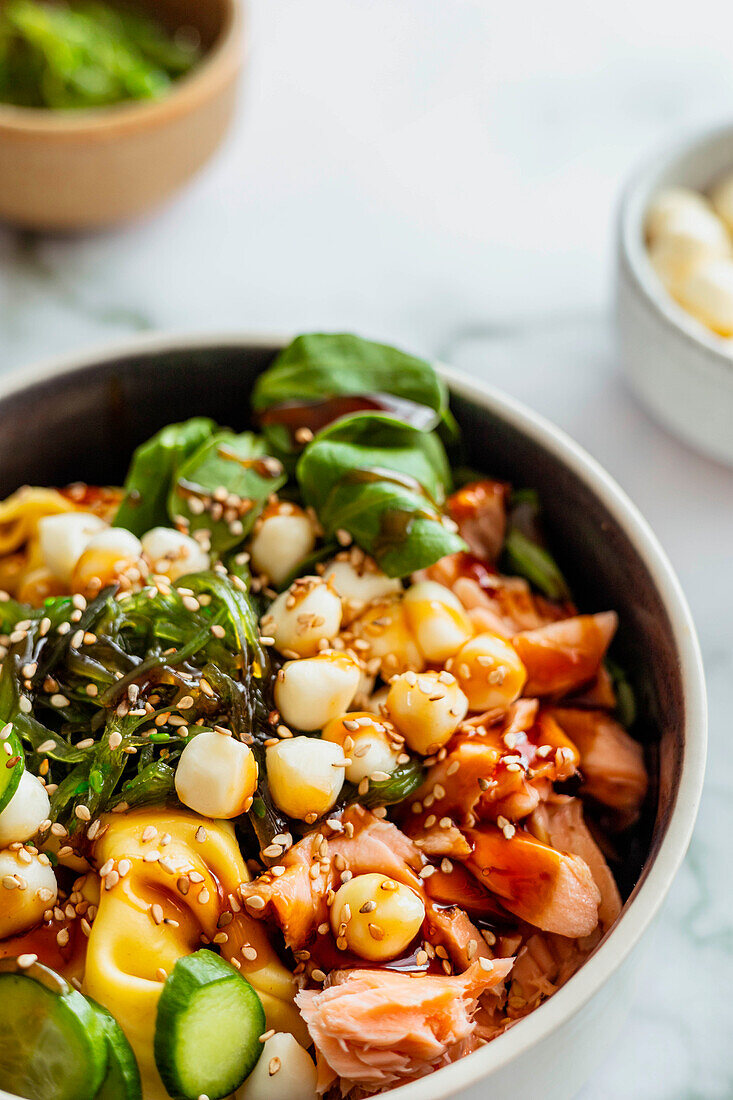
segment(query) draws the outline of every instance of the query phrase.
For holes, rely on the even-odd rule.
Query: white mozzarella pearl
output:
[[[70,583],[75,566],[93,536],[108,526],[99,516],[79,511],[44,517],[39,521],[38,528],[40,552],[46,566],[55,577],[66,584]]]
[[[31,856],[30,862],[20,860],[16,851],[6,850],[0,851],[0,939],[26,930],[41,921],[44,911],[54,906],[58,894],[55,874],[46,856]]]
[[[664,230],[650,244],[650,259],[653,266],[672,293],[677,296],[683,284],[695,270],[701,260],[731,255],[731,241],[724,224],[711,209],[683,208],[668,217]]]
[[[304,821],[312,815],[319,816],[333,807],[343,786],[345,771],[344,750],[337,745],[315,737],[298,736],[294,738],[285,739],[268,748],[266,755],[267,775],[271,794],[277,806],[289,816]]]
[[[710,197],[713,208],[726,225],[729,231],[733,232],[733,172],[719,180],[712,189]]]
[[[369,961],[385,961],[400,956],[419,932],[425,916],[425,906],[418,894],[410,887],[378,873],[369,873],[354,877],[338,889],[330,911],[330,921],[333,933],[339,943]]]
[[[49,798],[43,783],[32,773],[24,771],[21,776],[19,784],[9,803],[0,814],[0,848],[16,842],[24,842],[35,835],[41,823],[48,818],[50,806]]]
[[[188,573],[202,572],[210,567],[210,558],[195,539],[174,529],[165,527],[156,527],[145,533],[141,538],[142,549],[154,573],[164,575],[174,580]]]
[[[264,573],[274,584],[278,585],[313,551],[315,544],[315,531],[313,523],[306,513],[295,505],[281,505],[274,514],[266,514],[258,523],[250,542],[249,549],[252,563],[257,573]]]
[[[361,675],[359,664],[345,652],[329,651],[312,657],[286,662],[278,675],[274,690],[275,704],[285,723],[298,729],[310,731],[322,728],[328,721],[342,713],[349,707],[359,686]]]
[[[231,819],[247,811],[257,786],[257,764],[250,748],[233,737],[214,732],[203,732],[195,736],[183,749],[175,774],[176,791],[182,803],[203,816],[221,819]]]
[[[290,1033],[279,1032],[265,1041],[261,1055],[254,1069],[235,1095],[237,1100],[317,1100],[317,1072],[313,1061],[305,1050]]]
[[[710,206],[704,197],[698,192],[688,188],[680,187],[671,187],[658,192],[647,208],[645,219],[645,231],[649,242],[653,241],[665,233],[668,225],[686,211],[691,210],[696,213],[702,212],[706,214],[710,212]]]
[[[451,590],[435,582],[423,581],[411,586],[406,592],[403,603],[407,622],[420,649],[427,661],[442,663],[454,654],[474,633],[473,627],[461,603]]]
[[[142,545],[137,536],[123,528],[105,527],[105,529],[92,536],[73,570],[71,583],[74,591],[91,593],[103,586],[114,582],[130,568],[141,566]]]
[[[402,590],[401,581],[397,578],[390,578],[378,568],[373,560],[365,556],[361,561],[352,554],[349,558],[337,559],[329,563],[324,572],[324,578],[329,581],[344,603],[344,622],[349,623],[373,601],[399,594]]]
[[[274,636],[276,648],[283,652],[291,651],[302,657],[314,656],[321,647],[322,639],[330,643],[339,632],[342,615],[341,601],[335,592],[319,577],[305,577],[299,579],[285,592],[278,596],[268,609],[260,623],[263,634]]]
[[[352,762],[346,767],[346,779],[356,785],[363,779],[378,773],[389,775],[395,770],[402,745],[402,739],[391,724],[376,715],[363,712],[351,712],[331,721],[323,728],[323,738],[343,746],[345,756]]]
[[[702,261],[683,286],[679,295],[680,303],[701,322],[722,336],[733,336],[733,260],[727,259]]]
[[[408,672],[396,678],[390,686],[386,702],[387,713],[405,739],[410,749],[424,755],[430,755],[445,745],[466,716],[469,701],[459,687],[454,676],[446,672],[427,671],[420,674]]]
[[[485,632],[474,637],[461,648],[451,665],[460,687],[468,700],[469,709],[473,711],[487,711],[495,708],[505,710],[519,697],[527,678],[526,670],[517,652],[509,642],[495,634]]]
[[[354,623],[352,627],[355,636],[368,644],[367,659],[379,659],[381,676],[386,680],[406,669],[422,669],[426,663],[408,625],[402,599],[394,598],[390,600],[379,601],[370,606]]]

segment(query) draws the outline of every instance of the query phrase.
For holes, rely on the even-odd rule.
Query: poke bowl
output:
[[[608,475],[564,434],[512,400],[452,370],[352,336],[315,334],[288,341],[247,337],[155,338],[23,372],[0,387],[0,621],[3,650],[0,707],[6,766],[0,778],[0,1032],[0,1089],[35,1100],[97,1097],[268,1100],[374,1095],[440,1100],[480,1083],[495,1098],[571,1098],[614,1041],[629,1006],[642,943],[685,855],[701,793],[706,747],[705,684],[693,625],[676,577],[646,523]]]

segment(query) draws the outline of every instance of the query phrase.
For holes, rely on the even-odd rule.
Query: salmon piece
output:
[[[495,959],[486,971],[478,961],[460,976],[411,975],[385,970],[355,970],[335,972],[328,987],[320,991],[308,990],[299,993],[296,999],[319,1055],[340,1079],[344,1094],[356,1085],[374,1091],[424,1075],[464,1054],[475,1028],[473,1018],[481,995],[500,986],[511,970],[513,959]]]
[[[248,914],[259,919],[274,917],[282,930],[287,944],[292,949],[300,949],[308,942],[318,925],[328,921],[327,895],[330,889],[338,889],[340,870],[347,868],[355,875],[379,871],[421,892],[422,880],[417,876],[425,861],[419,850],[408,837],[390,822],[381,820],[359,805],[348,807],[341,817],[342,824],[353,826],[353,835],[333,833],[329,827],[308,835],[287,851],[279,862],[286,872],[276,877],[268,870],[252,882],[242,886],[240,892]],[[247,901],[255,897],[264,902],[264,907],[254,909]]]
[[[493,566],[471,554],[463,552],[444,557],[432,566],[416,575],[416,579],[430,579],[449,587],[462,603],[478,632],[488,630],[510,640],[517,632],[535,629],[574,614],[573,605],[555,603],[533,592],[527,581],[520,577],[500,575]]]
[[[612,677],[605,665],[602,664],[599,668],[597,676],[585,688],[567,700],[568,705],[584,708],[614,710],[617,704],[616,694]]]
[[[629,735],[623,727],[606,713],[599,710],[584,710],[566,707],[552,707],[549,712],[577,747],[580,753],[583,782],[581,790],[601,804],[616,811],[619,828],[625,828],[637,820],[648,789],[648,774],[645,766],[642,746]]]
[[[479,930],[463,909],[457,905],[449,907],[431,908],[426,923],[426,937],[431,944],[443,946],[447,951],[455,967],[462,972],[479,958],[493,959],[493,955]]]
[[[507,509],[510,487],[507,483],[488,479],[483,479],[468,484],[448,497],[446,507],[448,513],[458,526],[459,533],[475,556],[492,563],[498,559],[505,541],[507,522]]]
[[[436,866],[434,873],[424,880],[424,890],[429,900],[437,906],[461,906],[467,913],[476,918],[490,919],[504,923],[514,920],[501,905],[462,864],[455,862],[449,870]]]
[[[569,937],[587,936],[597,927],[600,894],[587,863],[578,856],[560,852],[540,841],[526,830],[518,828],[510,840],[498,829],[488,825],[478,829],[467,829],[464,834],[472,847],[472,854],[465,864],[488,889],[498,896],[507,910],[535,927]]]
[[[615,632],[618,620],[615,612],[604,612],[599,614],[574,616],[536,629],[519,633],[511,640],[526,669],[528,677],[523,693],[528,696],[553,696],[560,697],[578,689],[595,677]]]
[[[600,893],[600,902],[598,910],[600,925],[604,931],[608,930],[618,917],[622,907],[622,901],[616,882],[603,854],[593,838],[585,822],[582,803],[579,798],[565,798],[560,796],[557,801],[543,803],[533,815],[529,823],[529,829],[542,840],[546,839],[553,847],[580,857],[588,866]]]

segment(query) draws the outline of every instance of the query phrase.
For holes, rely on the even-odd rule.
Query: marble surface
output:
[[[711,0],[675,7],[661,0],[617,0],[611,5],[521,0],[510,5],[453,0],[254,0],[249,11],[250,60],[234,132],[224,151],[181,197],[153,217],[122,230],[77,238],[42,238],[0,230],[0,371],[147,330],[257,330],[352,329],[443,358],[514,393],[563,426],[604,463],[646,514],[679,571],[697,622],[707,670],[711,710],[710,765],[702,811],[690,854],[652,938],[649,960],[626,1028],[613,1054],[581,1093],[582,1100],[719,1100],[732,1097],[733,894],[728,837],[733,831],[733,781],[728,773],[733,674],[733,472],[697,456],[659,428],[636,406],[619,379],[610,311],[614,203],[627,173],[660,142],[733,115],[733,10]]]

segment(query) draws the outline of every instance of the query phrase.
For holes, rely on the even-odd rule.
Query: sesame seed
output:
[[[18,955],[16,962],[18,967],[22,969],[27,969],[39,960],[37,954],[29,953]]]

